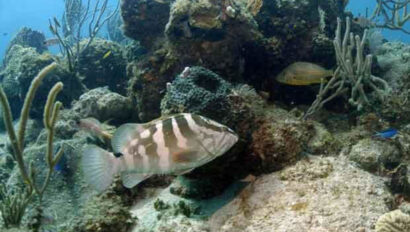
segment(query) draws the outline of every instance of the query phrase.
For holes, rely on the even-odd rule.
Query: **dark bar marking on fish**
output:
[[[157,153],[157,145],[153,140],[153,136],[157,129],[155,125],[156,124],[153,124],[148,128],[150,132],[150,136],[147,138],[142,138],[139,144],[145,147],[145,152],[148,159],[149,167],[143,167],[146,169],[152,169],[158,166],[159,159]]]
[[[191,162],[195,160],[195,156],[197,152],[198,151],[181,151],[172,154],[172,161],[178,163],[186,163]]]
[[[188,124],[187,120],[185,117],[185,115],[177,115],[175,118],[176,121],[181,133],[185,138],[191,138],[197,135],[196,134],[194,131],[192,131]],[[189,142],[190,140],[188,139],[188,146],[191,147],[196,145]]]
[[[192,115],[192,118],[197,125],[210,129],[215,131],[220,132],[222,131],[222,127],[219,127],[215,125],[210,123],[207,119],[197,115]]]
[[[196,125],[204,128],[210,130],[217,132],[215,133],[223,132],[222,127],[219,127],[210,123],[207,119],[197,115],[192,115],[192,118]],[[201,131],[201,133],[204,137],[204,139],[211,139],[212,141],[212,146],[216,147],[216,142],[214,138],[214,133],[209,134],[204,132],[205,131]]]
[[[177,142],[178,142],[175,133],[174,135],[174,131],[172,123],[172,118],[168,118],[162,122],[162,129],[164,138],[165,146],[170,149],[170,151],[171,153],[176,150]]]

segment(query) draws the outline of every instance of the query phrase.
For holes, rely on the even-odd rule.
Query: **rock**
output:
[[[401,124],[410,123],[410,110],[409,112],[410,103],[406,100],[409,96],[408,90],[410,86],[410,46],[399,42],[389,42],[383,44],[379,50],[377,56],[378,62],[382,71],[381,75],[383,79],[387,80],[392,90],[391,94],[386,98],[384,104],[377,110],[382,117],[392,122],[396,122]]]
[[[325,158],[317,157],[309,157],[281,171],[261,176],[251,183],[233,200],[213,214],[208,223],[211,227],[211,231],[229,232],[234,231],[298,231],[355,231],[360,227],[370,232],[378,217],[389,210],[386,204],[393,198],[385,188],[383,179],[361,170],[355,167],[342,157],[329,157]]]
[[[308,143],[307,148],[311,153],[317,155],[321,154],[326,155],[336,154],[337,152],[341,147],[341,143],[327,130],[325,126],[319,123],[315,122],[313,122],[314,129],[315,131],[315,135],[310,140]]]
[[[399,205],[399,207],[400,211],[401,211],[406,214],[410,215],[410,203],[408,202],[403,202],[403,203]]]
[[[202,210],[206,204],[205,202],[201,203],[192,200],[180,198],[180,197],[170,194],[169,187],[165,189],[143,189],[143,195],[148,196],[141,201],[136,202],[131,211],[132,215],[138,217],[138,221],[132,230],[132,232],[176,232],[180,231],[195,232],[205,232],[209,231],[203,220],[202,221],[199,217],[206,215]]]
[[[79,58],[79,64],[78,69],[79,77],[85,86],[90,89],[107,86],[111,91],[126,95],[126,88],[128,79],[126,75],[126,63],[121,46],[117,43],[112,41],[97,38],[96,37],[86,50],[82,52]],[[84,46],[89,40],[82,40],[79,46]]]
[[[166,26],[165,33],[170,43],[170,48],[180,61],[186,64],[199,65],[209,68],[225,77],[229,80],[239,80],[243,77],[244,65],[244,57],[241,49],[248,43],[255,43],[259,38],[258,25],[242,1],[237,1],[237,4],[232,4],[227,1],[219,2],[212,0],[193,1],[185,0],[177,0],[171,5],[169,21]]]
[[[376,232],[405,232],[410,231],[410,215],[404,213],[399,210],[395,210],[381,216],[378,220],[376,224]]]
[[[44,34],[42,32],[38,31],[32,29],[27,27],[22,27],[12,39],[9,43],[6,53],[7,54],[11,48],[15,45],[19,45],[23,47],[28,48],[30,47],[35,49],[40,54],[48,50],[47,46],[45,44],[46,39]],[[6,63],[8,62],[7,58],[5,58],[4,62]]]
[[[6,59],[5,68],[0,74],[2,81],[4,90],[8,98],[11,105],[11,109],[14,117],[17,117],[20,113],[23,102],[32,80],[38,73],[43,68],[53,62],[54,58],[48,53],[39,54],[31,47],[26,48],[19,45],[14,45],[6,55]],[[49,92],[53,85],[59,81],[63,82],[64,86],[63,90],[58,96],[57,100],[61,101],[66,106],[70,105],[71,101],[77,98],[83,93],[84,89],[80,81],[66,70],[59,65],[53,72],[43,79],[42,85],[38,88],[30,113],[31,117],[36,118],[42,118],[45,103]]]
[[[105,195],[100,197],[96,197],[90,201],[85,203],[85,205],[81,213],[82,217],[77,217],[75,223],[72,224],[72,228],[65,229],[65,231],[74,232],[110,232],[114,231],[123,232],[127,232],[135,222],[135,218],[133,218],[131,214],[121,201],[120,197],[114,195],[110,196]]]
[[[279,170],[297,161],[301,156],[304,147],[313,135],[313,125],[294,119],[290,119],[284,121],[272,118],[271,120],[266,120],[252,135],[252,142],[251,147],[253,154],[261,159],[261,171],[267,173]]]
[[[179,176],[175,179],[170,187],[170,192],[175,195],[182,197],[186,199],[208,199],[216,196],[222,193],[228,185],[232,183],[232,177],[224,178],[220,176],[216,175],[210,175],[204,171],[201,176],[197,175],[191,178],[189,174],[186,176]]]
[[[356,145],[355,144],[352,148],[349,154],[349,159],[357,163],[362,168],[368,171],[373,172],[378,170],[389,169],[393,169],[399,165],[402,157],[401,153],[397,146],[391,141],[385,140],[377,140],[369,138],[360,140]]]
[[[404,164],[401,164],[390,173],[391,175],[390,183],[388,183],[388,186],[392,192],[393,193],[397,194],[401,194],[405,197],[409,197],[410,195],[410,186],[408,172],[409,174],[407,165],[403,163]]]
[[[171,1],[167,0],[163,1],[149,0],[139,1],[141,0],[123,0],[121,6],[121,13],[124,24],[123,29],[126,36],[135,40],[140,41],[143,46],[149,49],[163,36],[164,29],[169,17],[170,3]]]
[[[144,122],[146,122],[154,119],[160,117],[161,113],[160,106],[161,100],[164,96],[166,89],[166,83],[171,82],[176,74],[177,70],[182,71],[183,69],[178,62],[178,59],[171,54],[170,55],[166,49],[162,49],[146,56],[145,58],[138,61],[130,62],[127,67],[127,75],[130,79],[129,84],[128,95],[132,100],[139,113],[139,119]]]
[[[80,96],[79,100],[73,103],[72,110],[74,114],[76,114],[79,119],[83,118],[92,117],[97,119],[101,122],[110,120],[114,120],[114,122],[125,122],[130,121],[135,113],[133,109],[129,98],[120,95],[120,94],[112,92],[106,87],[100,87],[89,91],[84,94]]]

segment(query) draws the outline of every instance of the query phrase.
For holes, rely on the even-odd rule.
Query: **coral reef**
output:
[[[327,57],[329,52],[333,53],[332,44],[328,36],[335,29],[335,24],[332,19],[341,14],[343,7],[338,1],[327,1],[318,3],[313,1],[287,1],[279,3],[267,1],[224,1],[218,2],[211,0],[192,1],[180,0],[174,2],[170,5],[168,1],[159,2],[154,0],[141,1],[127,0],[122,3],[122,15],[125,26],[125,33],[132,38],[141,40],[143,45],[148,49],[148,55],[141,60],[129,64],[127,75],[132,79],[129,93],[137,105],[143,121],[147,121],[159,116],[159,107],[162,95],[166,88],[166,83],[172,81],[186,66],[201,66],[208,68],[222,76],[225,80],[236,81],[244,80],[258,89],[265,89],[276,94],[281,93],[275,90],[276,88],[272,78],[290,63],[301,60],[311,60],[331,66],[335,63]],[[319,29],[320,20],[326,26],[321,33]],[[320,16],[318,9],[319,5],[325,15]],[[157,46],[153,46],[154,41],[161,41]],[[166,34],[165,39],[162,32]]]
[[[139,114],[139,119],[142,121],[149,121],[159,117],[161,115],[160,104],[161,100],[165,93],[166,89],[166,83],[171,82],[175,74],[176,70],[182,71],[183,67],[179,67],[180,65],[172,54],[167,54],[167,50],[161,49],[152,54],[147,55],[144,59],[130,62],[127,67],[127,75],[129,78],[128,96],[133,100],[133,103],[138,110]]]
[[[240,136],[241,140],[231,151],[215,161],[203,167],[197,169],[192,173],[184,177],[177,179],[175,185],[172,186],[171,191],[175,194],[190,198],[208,198],[220,193],[229,184],[234,180],[246,174],[252,166],[252,164],[256,164],[256,158],[251,157],[246,148],[246,144],[252,141],[252,133],[258,126],[256,122],[258,117],[261,117],[264,105],[262,98],[249,86],[243,85],[234,87],[216,74],[202,67],[189,67],[184,70],[172,83],[168,84],[167,91],[162,101],[161,105],[162,115],[184,112],[194,113],[202,115],[226,125],[235,131]],[[239,166],[243,167],[239,169],[234,168],[235,171],[228,171],[235,167]]]
[[[212,231],[273,231],[370,231],[379,216],[389,211],[387,205],[392,199],[391,194],[385,189],[383,179],[368,173],[355,167],[342,157],[330,157],[324,158],[310,156],[299,161],[293,166],[288,167],[281,171],[259,177],[248,185],[237,197],[215,213],[208,221]]]
[[[66,64],[68,71],[73,74],[78,72],[78,67],[81,63],[80,58],[92,43],[101,29],[109,19],[116,15],[119,8],[120,2],[118,2],[116,8],[108,13],[108,0],[98,0],[94,2],[89,1],[85,4],[82,0],[70,0],[65,1],[62,22],[60,23],[58,19],[55,17],[49,20],[49,28],[51,32],[58,41],[61,53],[64,59],[62,63]],[[88,32],[87,38],[85,43],[81,44],[84,37],[83,36],[84,31]],[[88,30],[84,30],[84,26],[89,28]]]
[[[201,232],[209,231],[201,217],[206,216],[205,212],[206,208],[210,206],[212,200],[207,200],[203,202],[186,199],[181,198],[170,193],[169,188],[164,189],[145,189],[143,194],[146,195],[143,201],[137,202],[133,205],[131,213],[139,218],[135,226],[132,230],[134,232],[163,232],[167,231],[172,232],[182,231]]]
[[[273,120],[268,120],[255,131],[252,136],[253,139],[251,147],[253,154],[261,159],[262,168],[261,168],[262,172],[270,172],[279,170],[295,162],[299,159],[304,146],[305,146],[312,136],[313,125],[295,120],[280,121],[271,119]]]
[[[238,79],[243,75],[243,65],[244,59],[240,48],[248,42],[256,42],[260,36],[260,34],[257,29],[257,25],[251,14],[247,11],[241,0],[234,4],[227,1],[217,3],[211,0],[206,0],[195,2],[184,0],[177,0],[172,4],[170,12],[170,17],[165,29],[165,33],[170,43],[170,48],[178,56],[180,60],[186,64],[194,64],[206,67],[212,67],[212,70],[219,73],[229,80]]]
[[[167,87],[167,91],[161,102],[161,115],[168,115],[183,112],[188,112],[206,116],[225,124],[227,120],[223,120],[230,112],[227,95],[231,93],[232,85],[213,72],[201,67],[189,67],[181,74]]]
[[[43,33],[35,30],[33,30],[27,27],[22,27],[19,31],[13,38],[9,43],[8,47],[6,51],[6,55],[9,51],[14,45],[19,45],[23,47],[28,48],[30,47],[35,49],[40,54],[48,50],[48,49],[44,43],[46,39]],[[4,61],[6,64],[8,61],[7,56]]]
[[[391,172],[391,179],[389,184],[388,182],[388,186],[392,192],[393,193],[397,194],[401,194],[405,197],[406,197],[410,196],[410,185],[409,180],[407,176],[408,171],[407,164],[403,163],[400,165],[392,171]]]
[[[379,170],[388,169],[392,169],[396,167],[400,164],[402,158],[402,154],[400,150],[394,142],[388,141],[381,141],[373,139],[368,138],[361,140],[355,145],[350,149],[349,158],[359,164],[361,168],[370,171],[374,172]]]
[[[123,122],[132,121],[133,115],[137,114],[135,109],[132,108],[131,102],[129,98],[120,95],[120,94],[112,92],[106,87],[102,87],[100,88],[96,88],[89,91],[80,96],[78,100],[73,102],[71,110],[72,111],[72,115],[76,115],[78,117],[72,117],[78,119],[90,117],[96,118],[102,122],[107,121],[119,122]]]
[[[378,52],[377,57],[382,73],[381,75],[387,80],[392,89],[391,94],[386,98],[386,102],[379,110],[382,116],[393,122],[408,123],[410,120],[408,111],[410,104],[408,100],[410,94],[408,90],[410,81],[410,46],[399,42],[389,42],[382,45]]]
[[[307,149],[310,153],[315,154],[319,154],[328,155],[337,153],[338,149],[339,151],[341,147],[341,142],[334,136],[328,131],[324,125],[317,122],[313,122],[314,131],[315,131],[314,135],[310,140],[307,145]]]
[[[371,72],[373,56],[369,55],[365,56],[364,53],[365,43],[367,39],[368,30],[365,30],[362,39],[359,35],[353,36],[350,31],[351,25],[350,18],[347,16],[345,32],[343,39],[341,33],[342,27],[340,18],[339,17],[334,41],[334,45],[337,63],[337,67],[332,77],[326,84],[322,81],[319,92],[315,100],[305,114],[304,119],[315,113],[322,108],[328,102],[339,96],[342,96],[349,92],[348,102],[359,111],[370,105],[368,94],[365,90],[366,88],[371,90],[379,100],[382,103],[391,90],[387,82],[381,78],[374,76]],[[355,60],[352,55],[355,48],[356,52]]]
[[[118,7],[109,12],[108,0],[87,1],[67,0],[61,23],[56,17],[50,20],[50,30],[59,40],[62,52],[56,56],[45,52],[44,36],[25,28],[9,46],[0,75],[2,87],[11,104],[11,109],[3,109],[1,113],[12,138],[8,141],[0,133],[0,180],[7,188],[0,189],[0,210],[7,225],[16,224],[28,225],[31,230],[97,232],[165,232],[308,231],[371,231],[408,230],[399,220],[407,220],[410,194],[409,169],[410,145],[409,88],[409,46],[397,43],[385,43],[375,50],[375,57],[368,54],[367,33],[358,24],[343,24],[335,18],[350,16],[344,9],[348,1],[280,0],[121,0]],[[180,112],[200,114],[227,126],[236,132],[240,140],[227,153],[207,164],[183,174],[153,176],[131,189],[123,187],[118,177],[105,193],[96,193],[85,183],[80,163],[83,146],[94,144],[111,151],[111,142],[99,138],[79,123],[80,119],[94,118],[100,121],[104,132],[111,133],[121,124],[134,122],[141,123]],[[275,81],[274,77],[290,64],[297,61],[314,62],[328,69],[336,67],[335,76],[320,86],[285,86]],[[54,62],[60,63],[38,88],[36,99],[27,93],[38,71]],[[125,44],[97,38],[98,32],[107,21],[112,38],[124,39],[119,30],[122,16],[124,34],[131,40]],[[321,112],[312,120],[304,120],[305,104],[313,100],[319,88],[318,100],[307,114],[315,113],[331,99],[338,103]],[[373,133],[392,127],[400,131],[394,139],[377,139]],[[38,193],[41,206],[26,205],[24,188],[27,184],[30,197]],[[9,207],[27,210],[25,216],[7,217]],[[18,114],[26,96],[32,103],[32,110]],[[17,127],[18,139],[13,139],[13,127]],[[24,160],[14,160],[24,150]],[[11,116],[22,119],[12,125]],[[66,106],[60,110],[61,103],[53,103],[58,99]],[[387,212],[399,208],[404,213]],[[348,112],[349,103],[357,110]],[[81,35],[87,26],[89,35]],[[50,95],[47,91],[58,82]]]
[[[14,45],[6,55],[5,69],[0,74],[0,78],[2,81],[4,90],[11,103],[11,107],[13,116],[17,116],[22,105],[27,91],[32,80],[39,71],[47,65],[53,62],[53,57],[47,53],[40,54],[35,51],[35,49],[30,47],[26,48],[19,45]],[[49,87],[60,81],[67,87],[59,94],[59,99],[64,105],[69,105],[73,99],[77,98],[85,90],[79,79],[69,73],[63,68],[59,66],[50,76],[50,77],[44,80],[43,85],[39,87],[37,95],[34,101],[34,106],[31,110],[31,116],[35,118],[41,118],[43,110],[43,107],[46,101]]]
[[[399,210],[395,210],[381,216],[378,220],[376,224],[376,232],[402,232],[409,231],[410,229],[410,215],[404,213]]]
[[[170,4],[169,0],[160,1],[152,0],[138,1],[140,0],[123,0],[121,6],[121,13],[124,23],[123,27],[124,33],[127,37],[140,41],[143,46],[147,48],[151,48],[163,35],[164,29],[169,17]]]
[[[108,86],[110,90],[125,95],[126,91],[127,78],[126,75],[126,65],[121,46],[114,42],[97,38],[95,38],[88,48],[81,53],[78,59],[78,71],[79,77],[83,84],[89,89],[95,89],[93,88]],[[89,41],[87,40],[80,41],[80,47],[86,46]]]
[[[42,205],[42,200],[46,189],[49,184],[51,175],[55,167],[59,162],[63,154],[63,149],[60,147],[54,155],[54,137],[56,121],[60,110],[62,106],[61,102],[56,101],[56,97],[63,87],[61,82],[56,83],[52,88],[49,93],[45,104],[43,121],[47,134],[46,150],[44,159],[47,166],[46,176],[40,183],[37,170],[33,167],[33,161],[30,161],[28,167],[23,157],[25,153],[25,134],[27,122],[34,97],[38,88],[45,77],[57,67],[57,63],[52,63],[41,70],[31,83],[26,96],[23,107],[21,111],[20,120],[18,130],[14,129],[12,113],[10,107],[7,97],[3,90],[0,87],[0,100],[3,110],[3,118],[13,151],[12,156],[17,165],[21,177],[26,188],[17,193],[10,191],[10,186],[3,185],[5,191],[2,191],[4,201],[2,202],[1,209],[6,229],[10,226],[15,227],[19,227],[27,206],[33,199],[35,195],[38,199],[40,208]],[[33,228],[33,230],[38,231],[39,227]],[[14,195],[10,197],[7,195]]]
[[[129,231],[135,220],[132,216],[127,207],[124,207],[122,202],[119,196],[111,195],[107,194],[101,197],[97,197],[87,202],[81,213],[82,217],[78,217],[75,222],[73,228],[64,231],[81,232],[113,232],[111,231],[125,232]]]

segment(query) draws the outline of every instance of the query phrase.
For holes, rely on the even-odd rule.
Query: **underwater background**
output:
[[[34,2],[29,0],[22,0],[14,1],[0,0],[0,18],[1,32],[2,36],[0,36],[0,61],[3,59],[4,53],[7,46],[7,42],[16,34],[19,29],[25,26],[37,30],[42,31],[48,37],[52,36],[49,31],[47,21],[54,16],[60,17],[64,9],[64,1],[44,0],[38,0]],[[367,8],[370,15],[374,7],[374,0],[363,0],[361,1],[350,1],[346,8],[355,15],[360,15],[364,16]],[[383,34],[387,40],[399,40],[405,42],[409,42],[410,38],[401,32],[399,32],[388,30],[384,30]],[[117,0],[110,0],[109,3],[112,7],[116,4]],[[56,51],[53,47],[51,51]],[[406,25],[407,29],[410,26]]]
[[[47,232],[284,232],[410,232],[410,0],[79,0],[0,0],[0,232],[22,231]]]

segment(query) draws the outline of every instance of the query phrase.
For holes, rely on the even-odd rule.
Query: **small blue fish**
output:
[[[397,135],[398,131],[397,130],[393,128],[391,128],[384,130],[376,133],[376,134],[373,135],[373,137],[378,138],[384,139],[388,139],[392,138]]]
[[[68,163],[67,159],[64,154],[60,159],[58,163],[54,166],[54,171],[58,171],[57,172],[65,174],[68,173],[69,168],[68,167]],[[57,147],[56,150],[58,150]]]
[[[58,163],[54,166],[54,170],[60,172],[65,172],[66,170],[65,171],[66,167],[66,161],[64,157],[65,156],[61,157]]]

